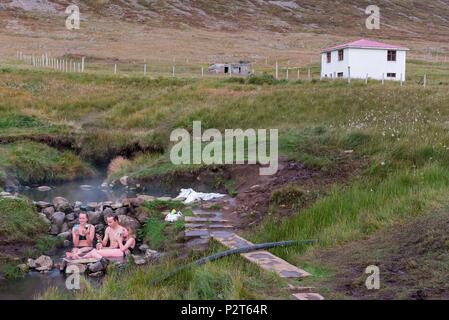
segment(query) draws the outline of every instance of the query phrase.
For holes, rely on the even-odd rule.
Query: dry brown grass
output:
[[[109,176],[121,170],[125,166],[130,164],[130,161],[121,156],[118,156],[112,160],[108,166],[107,172]]]

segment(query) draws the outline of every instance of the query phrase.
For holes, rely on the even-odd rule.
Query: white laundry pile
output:
[[[170,213],[166,215],[165,220],[166,221],[170,222],[174,222],[177,221],[183,217],[183,215],[179,210],[177,213],[175,209],[173,209]]]
[[[188,189],[181,189],[180,193],[176,199],[183,198],[185,198],[184,203],[186,204],[194,202],[199,200],[208,201],[218,198],[221,198],[225,196],[224,194],[214,193],[206,193],[196,192],[192,189],[190,188]]]

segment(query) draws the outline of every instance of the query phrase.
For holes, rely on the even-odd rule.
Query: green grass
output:
[[[163,213],[174,209],[183,211],[184,213],[188,215],[187,210],[184,212],[185,205],[181,201],[171,200],[166,201],[156,199],[156,200],[145,202],[142,208],[147,211],[148,220],[140,231],[140,235],[145,243],[149,245],[152,250],[168,250],[172,248],[178,234],[184,230],[184,222],[180,220],[174,223],[169,223],[164,220],[165,216]]]
[[[17,241],[34,241],[36,237],[46,232],[48,227],[44,223],[39,217],[36,212],[33,205],[27,199],[14,199],[0,198],[0,238],[3,243],[11,243]]]
[[[17,265],[13,264],[6,264],[0,266],[0,270],[7,280],[15,280],[23,278],[24,274],[23,273],[18,267]]]
[[[27,73],[13,69],[0,74],[0,119],[0,138],[10,143],[0,146],[0,179],[11,172],[28,180],[48,179],[59,165],[58,157],[68,157],[62,155],[41,157],[37,147],[21,141],[24,137],[52,133],[55,138],[71,136],[81,159],[103,164],[116,155],[123,155],[131,161],[108,179],[116,179],[124,174],[137,179],[172,176],[179,172],[202,170],[201,166],[175,166],[169,162],[170,132],[179,126],[191,130],[193,121],[201,120],[203,129],[214,128],[222,130],[229,128],[280,129],[280,154],[303,163],[321,174],[337,175],[347,163],[366,164],[366,168],[345,185],[336,184],[328,192],[304,199],[304,192],[295,185],[272,195],[273,210],[284,204],[297,210],[291,217],[281,218],[275,214],[247,236],[256,242],[315,238],[320,242],[309,251],[359,240],[387,227],[413,219],[447,203],[449,182],[449,137],[447,120],[449,116],[448,63],[438,64],[409,60],[407,81],[404,87],[390,81],[383,86],[373,80],[366,86],[363,81],[354,81],[350,86],[344,81],[277,81],[266,75],[247,79],[152,79],[86,75],[53,74],[35,71]],[[100,290],[89,288],[78,297],[122,298],[128,294],[133,298],[242,298],[286,296],[259,282],[260,289],[247,283],[267,274],[257,272],[246,263],[233,259],[188,271],[161,287],[146,286],[152,278],[173,265],[156,266],[144,271],[130,270],[126,276],[113,275]],[[172,204],[161,205],[156,202],[148,206],[150,220],[145,226],[142,236],[155,246],[163,248],[167,241],[182,229],[182,224],[166,226],[159,212],[171,209]],[[278,254],[299,266],[307,247],[274,250]],[[428,87],[424,88],[417,83],[425,72],[429,78]],[[36,177],[30,176],[31,167],[43,168]],[[19,154],[15,163],[10,160],[10,154]],[[22,144],[33,152],[20,152]],[[310,266],[318,274],[323,271],[317,266]],[[234,195],[232,183],[228,183],[227,188]],[[40,158],[56,159],[50,164]],[[45,149],[41,154],[51,153]]]
[[[156,217],[150,217],[148,221],[146,222],[144,226],[140,231],[140,233],[144,240],[153,250],[157,250],[161,249],[163,245],[167,238],[164,232],[166,227],[168,223],[164,221],[162,215],[160,218]]]
[[[281,222],[277,221],[267,220],[254,236],[255,242],[267,242],[285,240],[315,239],[319,241],[318,247],[330,247],[361,239],[379,230],[392,225],[404,222],[424,214],[437,207],[441,207],[447,204],[449,177],[446,168],[436,165],[430,165],[415,171],[410,170],[393,173],[386,179],[379,183],[367,180],[361,180],[346,188],[337,187],[327,196],[318,201],[311,207],[292,217]],[[279,254],[290,260],[294,260],[309,247],[300,247],[293,250],[274,250]]]
[[[248,299],[275,298],[289,298],[289,292],[285,288],[285,281],[271,274],[264,273],[256,266],[247,263],[243,258],[237,256],[223,259],[203,266],[186,269],[154,286],[153,281],[166,276],[168,271],[180,266],[179,264],[169,260],[158,265],[152,265],[145,268],[131,268],[121,273],[110,273],[100,289],[95,289],[87,285],[78,293],[73,296],[55,289],[48,290],[42,299],[123,299],[158,299],[170,299],[179,300],[184,299],[207,300]]]
[[[23,183],[27,184],[71,180],[93,175],[95,170],[70,151],[61,152],[44,144],[31,142],[16,142],[18,143],[0,145],[0,168],[9,173]]]

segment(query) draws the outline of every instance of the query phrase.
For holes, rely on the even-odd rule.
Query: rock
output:
[[[141,226],[140,223],[135,219],[131,217],[124,215],[119,215],[119,222],[122,226],[133,229],[135,233]]]
[[[103,271],[99,271],[97,272],[91,273],[90,272],[89,277],[98,278],[103,276],[104,274],[104,272]]]
[[[49,232],[52,235],[57,236],[60,232],[60,226],[59,228],[56,224],[52,224]]]
[[[75,201],[74,206],[75,208],[79,208],[84,204],[80,201]]]
[[[88,220],[90,224],[97,225],[99,223],[100,223],[102,216],[101,212],[97,211],[90,211],[92,212],[88,212]]]
[[[58,211],[66,213],[70,213],[73,211],[73,207],[71,205],[68,201],[68,200],[62,197],[57,197],[53,199],[53,204],[57,212]]]
[[[137,198],[141,199],[145,201],[151,201],[155,200],[155,197],[154,196],[146,195],[139,195]]]
[[[51,258],[48,256],[43,255],[41,256],[35,260],[35,265],[36,265],[35,269],[38,271],[47,271],[51,270],[53,266],[53,262]]]
[[[124,207],[120,207],[122,208],[118,208],[115,212],[115,215],[127,215],[128,213],[128,208]]]
[[[52,223],[56,225],[60,228],[61,228],[64,222],[65,218],[65,214],[63,212],[57,211],[59,212],[55,212],[51,217],[51,219]]]
[[[103,213],[102,213],[104,217],[106,217],[114,214],[114,211],[111,209],[113,208],[107,207],[103,210]]]
[[[163,201],[170,201],[173,199],[170,197],[159,197],[155,199],[158,199],[156,200]]]
[[[158,252],[154,250],[148,249],[147,249],[145,253],[145,258],[147,262],[155,262],[159,260],[162,255]]]
[[[64,222],[60,230],[60,233],[64,233],[69,231],[69,228],[67,223],[65,222]]]
[[[93,189],[94,189],[94,187],[90,185],[80,185],[80,189],[87,191],[89,191]]]
[[[102,259],[96,262],[88,264],[88,269],[90,273],[94,273],[103,271],[107,268],[108,264],[108,262],[106,259]]]
[[[0,197],[12,196],[12,194],[8,192],[0,192]]]
[[[39,191],[43,192],[47,192],[51,190],[53,188],[46,186],[40,186],[36,189]]]
[[[30,269],[32,269],[36,268],[36,263],[34,259],[29,258],[27,261],[27,264]]]
[[[47,202],[41,201],[37,201],[39,202],[35,202],[35,204],[39,210],[41,210],[48,207],[52,206],[52,204]]]
[[[12,195],[10,196],[4,196],[3,198],[7,199],[18,200],[24,200],[17,195]]]
[[[113,203],[112,201],[104,201],[103,204],[104,207],[111,207]]]
[[[150,210],[144,207],[138,207],[135,216],[138,221],[142,224],[146,223],[148,221],[150,214]]]
[[[67,240],[64,240],[63,245],[66,249],[67,248],[71,246],[71,241]]]
[[[124,176],[119,179],[120,182],[123,186],[127,186],[128,184],[128,176]]]
[[[87,209],[88,211],[92,211],[96,209],[98,209],[96,208],[100,205],[96,202],[89,202],[91,203],[87,203]]]
[[[65,273],[68,274],[76,274],[74,273],[82,274],[86,272],[87,268],[85,264],[75,263],[67,263],[67,265],[65,269]]]
[[[28,264],[20,264],[17,266],[19,270],[23,273],[27,273],[29,271],[29,267]]]
[[[48,219],[46,215],[42,213],[38,213],[39,216],[44,222],[45,223],[50,226],[51,225],[51,221]]]
[[[135,207],[139,207],[143,205],[145,201],[146,200],[144,200],[140,198],[131,198],[129,199],[131,204],[131,205]]]
[[[107,182],[103,182],[100,187],[103,189],[107,189],[109,187]]]
[[[57,237],[65,241],[66,240],[68,240],[71,235],[71,232],[67,231],[63,232],[62,232],[57,235]]]
[[[70,222],[74,220],[75,220],[75,215],[74,213],[70,213],[65,216],[65,221]]]
[[[52,206],[47,207],[42,209],[42,213],[43,213],[48,217],[46,218],[51,218],[51,217],[55,212],[55,208]]]
[[[132,255],[134,263],[137,265],[142,265],[147,263],[147,259],[146,261],[145,256],[141,255],[133,255],[135,254]]]
[[[111,208],[115,210],[124,206],[123,205],[121,202],[118,201],[114,203],[111,205]]]
[[[149,251],[149,246],[145,244],[143,244],[139,246],[139,249],[140,251],[145,253],[148,249]]]

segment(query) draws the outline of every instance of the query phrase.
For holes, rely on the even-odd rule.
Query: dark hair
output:
[[[107,218],[113,218],[114,221],[119,222],[119,217],[116,215],[108,215]]]

